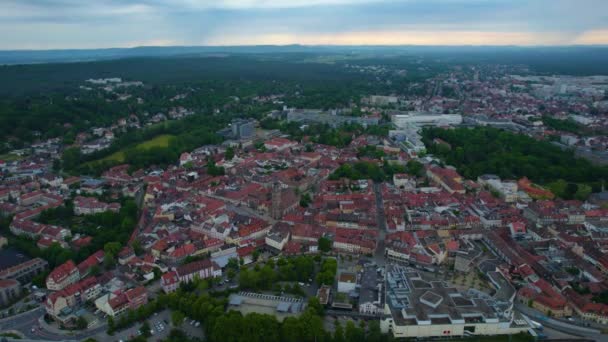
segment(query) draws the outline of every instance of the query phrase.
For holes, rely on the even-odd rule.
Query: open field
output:
[[[159,135],[149,140],[137,144],[135,148],[144,150],[156,147],[168,147],[170,140],[175,136],[167,134]],[[89,163],[93,163],[107,161],[115,161],[120,163],[124,162],[125,158],[124,148],[103,158]]]
[[[8,162],[22,159],[24,158],[16,154],[8,153],[6,154],[0,154],[0,160],[3,160]]]

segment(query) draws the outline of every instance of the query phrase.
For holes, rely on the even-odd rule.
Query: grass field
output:
[[[15,154],[9,153],[5,154],[1,154],[0,156],[0,160],[3,160],[8,162],[22,159],[24,158],[20,156]]]
[[[170,140],[175,136],[166,134],[164,135],[160,135],[136,145],[136,148],[144,150],[149,149],[155,147],[168,147]],[[103,158],[89,163],[93,163],[107,161],[115,161],[121,163],[125,161],[125,154],[123,149],[107,156]]]

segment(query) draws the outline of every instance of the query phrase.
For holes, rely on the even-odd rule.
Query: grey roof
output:
[[[243,301],[243,297],[242,297],[238,295],[234,295],[234,294],[230,296],[229,301],[229,305],[238,306],[240,306],[241,305]]]
[[[277,305],[276,310],[279,312],[289,312],[290,307],[290,303],[285,302],[281,302]]]

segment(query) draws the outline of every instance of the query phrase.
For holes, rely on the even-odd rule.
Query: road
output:
[[[571,324],[550,318],[531,308],[520,303],[513,303],[516,310],[526,315],[531,319],[537,321],[543,325],[552,329],[568,334],[592,339],[596,341],[608,341],[608,336],[600,334],[599,330],[583,327],[579,325]]]
[[[87,330],[83,332],[73,332],[65,331],[65,333],[56,333],[42,328],[44,325],[40,323],[43,322],[44,309],[42,306],[29,312],[0,320],[0,331],[14,330],[18,331],[24,335],[26,339],[39,339],[59,341],[76,341],[85,339],[99,334],[105,331],[106,327],[103,325],[93,329]]]
[[[373,187],[375,195],[375,200],[377,221],[377,225],[379,233],[378,235],[376,251],[374,257],[376,263],[381,266],[385,265],[385,259],[384,255],[385,247],[385,240],[387,228],[382,193],[382,188],[380,183],[374,183]]]

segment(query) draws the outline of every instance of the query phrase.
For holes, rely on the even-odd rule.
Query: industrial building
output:
[[[327,124],[333,127],[337,127],[345,124],[349,124],[353,123],[362,125],[363,126],[367,126],[378,125],[380,120],[380,116],[364,116],[360,117],[340,115],[328,113],[320,110],[316,110],[290,110],[286,116],[288,122],[315,123]]]
[[[444,126],[457,125],[461,124],[463,120],[461,114],[435,114],[416,112],[407,112],[403,114],[393,114],[391,117],[392,122],[397,128],[402,129],[409,125],[426,126]]]
[[[385,313],[391,317],[381,320],[381,329],[387,333],[392,333],[395,338],[415,337],[419,338],[485,335],[513,334],[526,331],[530,328],[524,319],[514,318],[513,307],[513,298],[515,292],[506,281],[492,280],[493,285],[505,287],[497,289],[497,293],[493,296],[471,289],[463,294],[443,281],[425,279],[420,271],[398,265],[391,265],[387,270],[385,291],[386,295]],[[496,272],[491,275],[496,278],[503,277]]]

